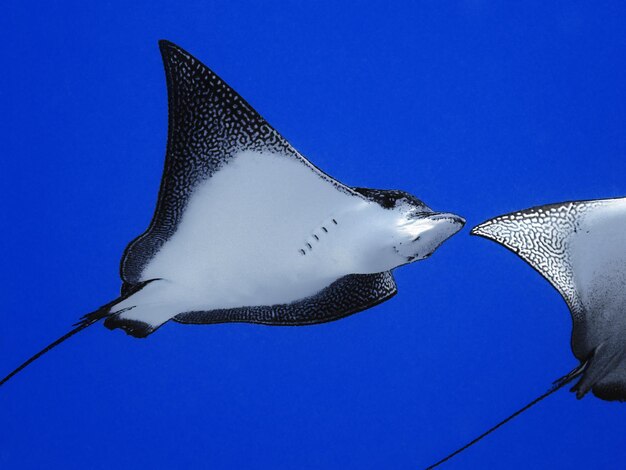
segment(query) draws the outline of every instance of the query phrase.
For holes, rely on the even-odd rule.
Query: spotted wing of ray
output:
[[[146,265],[176,230],[188,204],[190,196],[198,184],[210,178],[224,167],[238,154],[248,151],[278,155],[294,160],[306,166],[319,177],[342,192],[354,195],[353,191],[316,168],[301,155],[242,98],[213,72],[190,54],[179,47],[167,41],[159,41],[166,74],[169,113],[167,150],[164,169],[155,213],[148,229],[127,246],[121,264],[121,275],[126,287],[140,282],[142,273]]]
[[[537,207],[491,219],[473,229],[472,233],[498,242],[518,255],[551,283],[566,301],[573,318],[572,349],[576,357],[587,364],[583,377],[575,387],[579,397],[591,389],[599,397],[610,400],[626,400],[626,249],[626,198],[568,202]]]
[[[243,99],[202,63],[174,44],[162,40],[160,44],[167,78],[169,120],[167,154],[156,210],[149,228],[126,248],[121,265],[124,293],[145,281],[155,281],[120,304],[104,324],[111,328],[121,328],[133,336],[147,336],[171,318],[187,323],[214,323],[224,321],[240,321],[281,325],[319,323],[357,312],[386,300],[396,293],[392,273],[356,274],[348,269],[328,269],[329,264],[343,268],[351,262],[341,250],[351,225],[340,216],[370,203],[366,197],[330,177],[311,164],[283,138]]]
[[[207,312],[201,311],[183,313],[176,316],[174,320],[181,323],[194,324],[208,324],[228,322],[243,322],[282,326],[298,326],[328,322],[353,314],[372,307],[389,299],[397,293],[396,284],[390,272],[376,274],[348,275],[339,279],[318,293],[303,299],[287,304],[226,309],[221,309]]]

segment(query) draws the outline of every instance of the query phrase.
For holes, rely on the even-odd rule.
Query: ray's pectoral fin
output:
[[[112,330],[117,328],[121,329],[133,337],[143,338],[148,336],[178,313],[175,301],[169,281],[158,278],[113,307],[103,325]]]
[[[179,314],[173,318],[176,322],[189,324],[209,324],[229,322],[242,322],[282,326],[297,326],[317,324],[332,321],[367,309],[388,300],[398,292],[391,271],[374,274],[355,274],[342,277],[317,293],[309,297],[287,304],[281,304],[269,306],[254,306],[206,311],[195,311]]]

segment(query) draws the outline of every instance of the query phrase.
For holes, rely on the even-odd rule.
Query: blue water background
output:
[[[118,296],[118,263],[126,243],[146,228],[152,214],[163,165],[167,119],[165,80],[156,40],[166,37],[186,48],[221,75],[303,154],[325,171],[350,185],[409,190],[436,209],[459,212],[469,225],[428,260],[395,271],[400,294],[386,304],[337,322],[304,328],[276,328],[248,325],[186,326],[171,323],[143,341],[95,325],[45,357],[0,390],[0,467],[4,469],[415,469],[431,463],[537,395],[577,364],[569,349],[570,319],[566,305],[549,284],[511,253],[489,241],[468,237],[468,228],[492,216],[543,203],[626,195],[626,9],[623,2],[540,1],[302,2],[171,1],[31,2],[4,0],[1,17],[2,69],[0,74],[1,144],[0,194],[2,273],[1,289],[0,370],[5,372],[63,333],[83,314]],[[626,406],[589,397],[579,402],[564,389],[452,462],[449,469],[517,468],[622,469],[626,456]]]

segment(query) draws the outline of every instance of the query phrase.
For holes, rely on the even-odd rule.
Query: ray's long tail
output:
[[[119,297],[96,310],[83,316],[78,323],[75,324],[73,329],[31,357],[6,376],[0,380],[0,386],[4,385],[6,382],[33,362],[51,350],[71,337],[95,323],[110,316],[112,307],[121,302],[140,290],[146,285],[154,280],[150,280],[135,284],[131,287]]]
[[[489,429],[466,444],[435,463],[426,468],[426,470],[434,469],[475,444],[516,417],[563,387],[574,379],[582,374],[587,364],[583,363],[566,375],[555,381],[550,389],[538,397]]]
[[[0,386],[4,385],[6,382],[33,362],[63,342],[89,326],[106,317],[108,314],[109,309],[104,307],[110,307],[108,305],[87,315],[79,322],[74,326],[76,327],[28,359],[6,376],[0,380]]]

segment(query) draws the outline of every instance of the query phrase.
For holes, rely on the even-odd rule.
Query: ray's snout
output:
[[[424,234],[423,237],[428,237],[429,235],[436,244],[435,248],[462,229],[466,222],[464,218],[452,213],[435,213],[427,217],[433,223],[433,227]]]
[[[417,259],[423,259],[428,257],[444,242],[462,229],[465,224],[464,218],[452,213],[432,213],[427,215],[421,224],[424,228],[414,240],[415,247],[417,250]]]
[[[439,225],[443,224],[442,227],[448,227],[451,231],[449,236],[453,235],[459,231],[465,225],[466,221],[463,217],[452,213],[434,213],[428,217]]]

